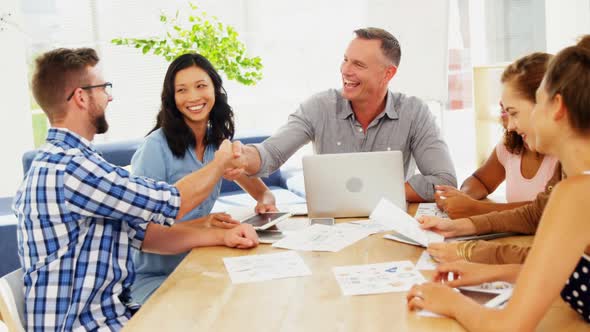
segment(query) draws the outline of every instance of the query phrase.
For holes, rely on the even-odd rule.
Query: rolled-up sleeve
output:
[[[259,151],[261,162],[261,166],[259,172],[254,176],[262,177],[266,177],[275,171],[282,165],[298,150],[314,138],[313,122],[308,113],[311,106],[309,101],[299,106],[297,111],[289,116],[288,122],[270,137],[260,144],[252,145]]]
[[[180,206],[180,194],[175,187],[164,182],[157,182],[147,178],[130,175],[126,170],[116,167],[96,158],[77,158],[68,164],[63,177],[63,187],[69,211],[85,217],[100,217],[119,220],[135,226],[140,223],[147,225],[149,221],[165,225],[173,225]]]
[[[423,104],[412,125],[410,141],[412,153],[421,174],[417,174],[411,177],[408,181],[409,185],[414,189],[419,196],[426,200],[432,201],[434,198],[434,185],[444,185],[457,186],[457,180],[453,164],[446,144],[441,137],[440,133],[433,116],[430,112],[427,105]]]

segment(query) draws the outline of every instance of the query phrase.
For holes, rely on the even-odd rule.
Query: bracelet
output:
[[[459,243],[456,248],[456,252],[457,256],[463,259],[463,260],[470,261],[472,256],[473,248],[476,246],[477,242],[472,240],[471,241],[467,241]]]
[[[470,241],[470,244],[469,242],[466,254],[466,259],[467,261],[471,261],[471,259],[474,247],[478,244],[477,243],[476,241]]]
[[[461,258],[462,257],[461,254],[461,247],[463,243],[464,242],[461,242],[457,244],[456,251],[456,255]]]
[[[472,176],[482,184],[482,185],[486,190],[488,194],[488,195],[492,193],[485,183],[486,182],[482,181],[480,177],[475,172],[470,176]]]
[[[467,243],[468,242],[461,242],[457,245],[456,251],[457,257],[458,255],[461,259],[465,260],[465,247]]]

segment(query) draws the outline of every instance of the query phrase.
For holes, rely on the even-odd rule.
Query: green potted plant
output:
[[[200,10],[193,3],[189,3],[190,11],[187,17],[180,17],[178,10],[173,17],[161,12],[160,20],[164,27],[166,32],[164,36],[149,38],[116,38],[111,41],[113,44],[130,46],[139,49],[145,54],[153,54],[164,57],[168,62],[181,55],[190,52],[197,52],[209,59],[216,69],[224,73],[229,80],[234,80],[245,85],[253,85],[262,79],[262,70],[263,66],[260,57],[246,57],[246,49],[244,44],[239,40],[237,31],[231,26],[223,24],[215,16],[209,17],[206,12]]]

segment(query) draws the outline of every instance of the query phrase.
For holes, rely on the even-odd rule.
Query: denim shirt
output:
[[[193,148],[189,147],[183,158],[176,158],[168,146],[163,131],[159,129],[149,135],[133,156],[131,163],[132,171],[135,175],[145,176],[158,181],[163,181],[173,184],[188,174],[200,169],[213,160],[216,147],[210,144],[206,147],[203,158],[203,162],[199,161]],[[131,296],[134,302],[144,303],[147,299],[161,284],[183,259],[187,253],[172,255],[162,255],[136,251],[134,258],[136,273],[136,278],[131,288]],[[220,193],[221,179],[211,193],[201,204],[188,213],[180,222],[197,218],[210,214],[214,204]]]

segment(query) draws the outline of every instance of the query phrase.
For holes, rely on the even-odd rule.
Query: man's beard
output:
[[[108,122],[107,122],[104,114],[100,116],[95,118],[93,122],[94,122],[93,125],[95,126],[96,130],[96,134],[101,134],[106,133],[109,127]]]
[[[103,114],[97,115],[99,112],[99,106],[95,103],[93,103],[91,115],[92,117],[92,123],[95,128],[96,134],[102,134],[108,131],[109,126],[105,116],[104,109],[102,113]]]

